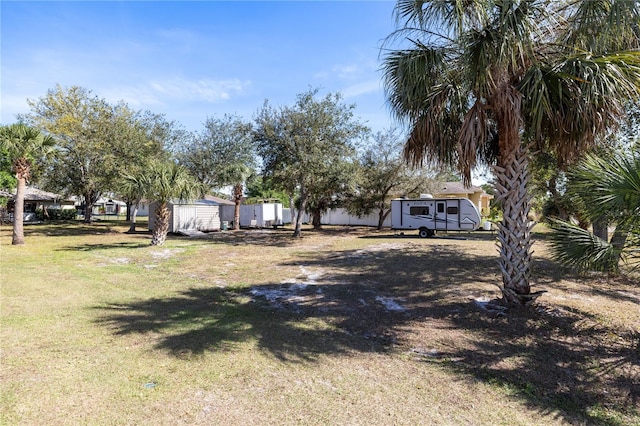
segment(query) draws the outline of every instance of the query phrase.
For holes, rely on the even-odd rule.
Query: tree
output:
[[[640,262],[640,204],[640,152],[630,153],[619,152],[613,155],[588,155],[570,172],[569,191],[582,201],[582,204],[591,218],[605,217],[616,226],[611,239],[600,237],[567,221],[556,219],[551,222],[551,227],[556,231],[551,237],[552,253],[556,260],[563,264],[583,271],[590,270],[618,273],[621,258],[636,263]]]
[[[13,225],[12,245],[17,245],[24,244],[23,214],[24,210],[24,197],[26,186],[26,182],[30,179],[33,162],[37,159],[51,153],[55,142],[52,137],[44,135],[37,129],[30,127],[23,123],[18,123],[2,127],[0,131],[0,144],[3,150],[11,158],[12,166],[17,182],[17,188],[15,198]]]
[[[64,88],[58,85],[37,101],[27,100],[32,112],[19,117],[55,137],[60,155],[55,157],[47,174],[47,185],[69,194],[80,195],[84,198],[85,208],[85,222],[90,223],[93,205],[105,190],[112,189],[119,174],[117,157],[119,140],[115,134],[117,128],[117,110],[103,99],[93,95],[89,90],[75,86]]]
[[[186,132],[171,121],[167,121],[162,114],[155,114],[149,111],[137,111],[130,109],[124,102],[115,106],[114,124],[112,130],[114,137],[118,142],[114,144],[115,161],[118,172],[110,190],[123,198],[127,205],[127,220],[131,222],[128,232],[135,232],[136,226],[137,208],[143,196],[144,191],[140,188],[128,184],[121,176],[139,174],[155,159],[169,159],[171,149],[185,138]]]
[[[252,136],[252,126],[238,117],[226,114],[223,118],[207,118],[204,130],[192,138],[190,142],[183,146],[179,155],[180,163],[189,169],[193,175],[212,189],[219,189],[226,186],[232,186],[232,196],[235,202],[234,223],[234,229],[239,230],[240,206],[244,191],[244,185],[246,181],[255,171],[255,151]]]
[[[405,35],[408,47],[389,51],[384,58],[384,79],[390,105],[396,116],[409,124],[411,131],[404,150],[406,159],[415,164],[431,161],[458,166],[466,184],[470,183],[471,171],[479,164],[493,164],[498,201],[502,203],[504,216],[499,229],[501,288],[505,302],[514,305],[529,305],[539,294],[530,290],[531,238],[529,179],[528,165],[532,150],[553,151],[561,163],[572,162],[612,126],[623,112],[622,100],[638,98],[640,83],[640,41],[638,25],[640,5],[633,0],[571,1],[523,0],[429,1],[399,0],[395,9],[399,29],[388,38],[389,43]]]
[[[306,205],[303,210],[307,212],[311,215],[313,230],[322,230],[321,221],[321,216],[329,209],[344,204],[349,195],[353,193],[356,185],[357,175],[357,163],[355,157],[355,151],[351,150],[345,150],[342,158],[338,158],[326,164],[323,173],[316,175],[314,179],[307,184],[308,196]]]
[[[257,113],[254,134],[258,154],[263,159],[263,175],[289,194],[298,193],[300,206],[295,222],[294,237],[301,237],[302,214],[305,210],[310,199],[327,193],[326,183],[337,184],[340,179],[336,179],[335,166],[342,163],[354,153],[353,142],[359,137],[363,136],[367,130],[362,124],[353,117],[354,105],[344,105],[340,94],[327,94],[324,98],[317,100],[318,89],[313,89],[297,96],[297,100],[294,106],[275,109],[267,101]],[[331,190],[340,191],[341,187],[337,185]]]
[[[284,208],[290,208],[292,204],[289,199],[289,195],[275,187],[269,179],[265,179],[261,174],[253,174],[248,179],[246,185],[246,191],[247,197],[250,201],[270,199],[273,200],[277,200],[282,203]]]
[[[134,174],[125,175],[125,183],[133,190],[143,189],[144,196],[157,203],[155,214],[155,222],[151,241],[151,245],[163,245],[168,235],[170,214],[168,203],[173,200],[187,201],[203,196],[205,187],[191,175],[185,167],[169,160],[156,160],[152,161],[143,169]]]
[[[370,214],[373,210],[378,212],[378,229],[382,229],[384,221],[391,211],[391,198],[412,194],[418,192],[428,193],[433,191],[436,179],[424,170],[408,167],[402,157],[402,149],[403,141],[395,128],[374,133],[370,142],[360,154],[359,163],[359,175],[355,192],[349,199],[347,203],[347,208],[349,212],[361,217]]]

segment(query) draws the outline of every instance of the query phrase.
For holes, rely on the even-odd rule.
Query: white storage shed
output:
[[[214,201],[204,199],[187,202],[181,202],[175,201],[168,204],[170,212],[169,232],[176,232],[184,230],[213,231],[221,230],[219,205]],[[152,203],[149,208],[149,230],[155,229],[155,214],[158,203]]]

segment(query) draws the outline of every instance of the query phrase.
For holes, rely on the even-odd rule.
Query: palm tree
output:
[[[172,200],[191,200],[204,194],[204,186],[194,179],[187,169],[171,161],[156,160],[150,162],[146,169],[135,175],[126,176],[127,186],[134,188],[143,188],[145,197],[157,203],[155,214],[155,224],[152,234],[151,245],[163,245],[168,234],[170,214],[168,203]]]
[[[529,305],[541,292],[532,293],[530,288],[531,232],[532,225],[528,218],[530,205],[528,163],[533,151],[553,151],[563,163],[570,162],[614,124],[623,111],[621,100],[640,97],[640,45],[639,28],[640,6],[635,0],[567,1],[533,0],[399,0],[395,8],[399,29],[387,38],[389,43],[402,38],[408,47],[390,51],[384,55],[384,78],[390,106],[396,116],[410,126],[410,134],[404,149],[405,158],[415,165],[431,162],[457,166],[466,184],[470,184],[471,171],[479,164],[493,165],[497,199],[504,207],[504,218],[499,227],[501,287],[504,300],[511,305]]]
[[[594,218],[606,217],[617,224],[610,240],[601,238],[588,231],[563,220],[551,220],[551,227],[556,231],[551,237],[552,254],[560,263],[583,271],[592,270],[613,273],[619,272],[619,265],[622,258],[632,265],[640,266],[640,192],[640,153],[626,155],[600,156],[590,155],[585,157],[570,174],[569,187],[581,201],[589,217]]]
[[[0,141],[2,148],[8,152],[12,162],[12,167],[17,180],[17,186],[14,211],[12,245],[19,245],[24,244],[23,213],[24,213],[24,196],[26,188],[26,182],[31,178],[31,170],[34,160],[39,157],[45,156],[51,152],[55,142],[52,137],[43,135],[39,130],[28,126],[22,123],[17,123],[7,126],[3,126],[0,130]]]
[[[218,172],[218,177],[219,181],[232,186],[232,197],[234,201],[234,213],[233,230],[240,230],[240,207],[244,193],[244,183],[254,172],[254,168],[248,164],[252,162],[252,160],[247,160],[243,161],[239,159],[238,162],[231,162],[222,167]]]

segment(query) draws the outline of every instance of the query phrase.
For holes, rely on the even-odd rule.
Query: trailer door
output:
[[[459,199],[451,199],[449,200],[444,200],[436,202],[436,229],[441,230],[460,230],[460,220],[461,208]]]
[[[436,204],[436,209],[434,217],[435,221],[435,230],[444,230],[448,229],[447,223],[446,206],[446,201],[437,201]]]

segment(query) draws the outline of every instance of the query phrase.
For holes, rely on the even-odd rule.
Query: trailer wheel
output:
[[[433,236],[434,234],[433,230],[431,230],[427,228],[420,228],[419,231],[419,237],[421,238],[425,238]]]

